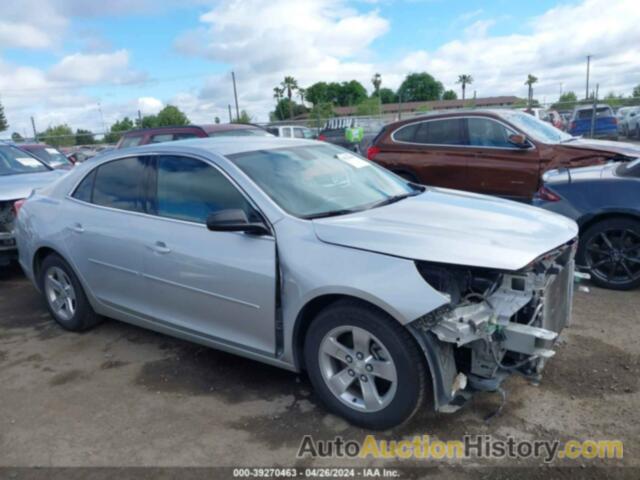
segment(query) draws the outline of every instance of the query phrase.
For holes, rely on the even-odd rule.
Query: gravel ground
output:
[[[390,460],[350,459],[326,460],[296,459],[296,453],[304,434],[313,434],[315,439],[332,439],[337,435],[361,441],[369,432],[354,428],[320,408],[305,377],[110,320],[92,331],[80,335],[63,331],[50,319],[38,294],[16,268],[0,274],[0,467],[99,466],[376,466],[401,467],[404,477],[421,478],[423,471],[406,467],[435,467],[436,476],[459,478],[514,478],[508,467],[544,467],[541,459]],[[402,428],[380,434],[381,438],[398,439],[427,434],[442,440],[459,440],[464,433],[490,434],[495,438],[580,440],[593,439],[618,439],[624,442],[623,460],[556,460],[553,465],[577,468],[558,470],[564,478],[640,477],[640,355],[640,291],[614,292],[591,288],[591,293],[576,293],[573,324],[565,331],[538,387],[514,376],[506,382],[508,400],[502,414],[487,423],[482,419],[501,404],[497,394],[479,394],[470,405],[450,416],[426,411]],[[523,470],[531,477],[549,479],[549,467]]]

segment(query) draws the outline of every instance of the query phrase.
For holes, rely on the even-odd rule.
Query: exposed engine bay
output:
[[[415,262],[419,272],[430,285],[450,299],[449,303],[414,321],[412,325],[420,334],[425,352],[433,370],[433,362],[437,363],[434,381],[436,389],[436,408],[441,411],[455,411],[471,396],[472,391],[499,391],[501,382],[512,373],[518,373],[538,382],[546,361],[555,354],[552,347],[559,333],[570,321],[573,292],[574,258],[578,240],[574,240],[539,258],[520,271],[510,272],[479,268],[421,262]]]

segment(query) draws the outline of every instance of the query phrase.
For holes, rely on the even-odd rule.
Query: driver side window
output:
[[[254,210],[241,192],[216,168],[202,161],[193,158],[174,156],[158,156],[156,165],[157,179],[157,189],[155,210],[158,216],[204,224],[211,213],[228,209],[241,209],[246,213],[248,218],[255,216]]]
[[[467,118],[469,145],[474,146],[505,148],[514,148],[514,146],[509,140],[509,136],[515,133],[500,123],[490,119],[482,118]]]

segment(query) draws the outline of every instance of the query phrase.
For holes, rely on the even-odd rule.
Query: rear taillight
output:
[[[322,141],[326,141],[326,136],[322,134],[319,134],[317,138],[317,140]]]
[[[370,160],[374,160],[376,156],[380,153],[381,149],[379,147],[375,146],[370,146],[367,151],[367,158]]]
[[[543,186],[538,190],[537,195],[537,197],[544,201],[553,202],[560,201],[561,197],[551,190],[544,186]]]
[[[14,202],[13,206],[13,210],[16,217],[17,217],[20,210],[26,201],[26,199],[22,199]]]

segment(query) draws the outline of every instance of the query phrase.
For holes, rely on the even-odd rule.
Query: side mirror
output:
[[[228,209],[212,213],[207,217],[206,226],[211,231],[238,232],[243,232],[254,235],[266,235],[271,233],[264,223],[250,223],[247,216],[243,210],[239,209]]]
[[[519,148],[529,148],[531,144],[529,144],[526,136],[522,134],[511,134],[508,138],[509,142]]]

